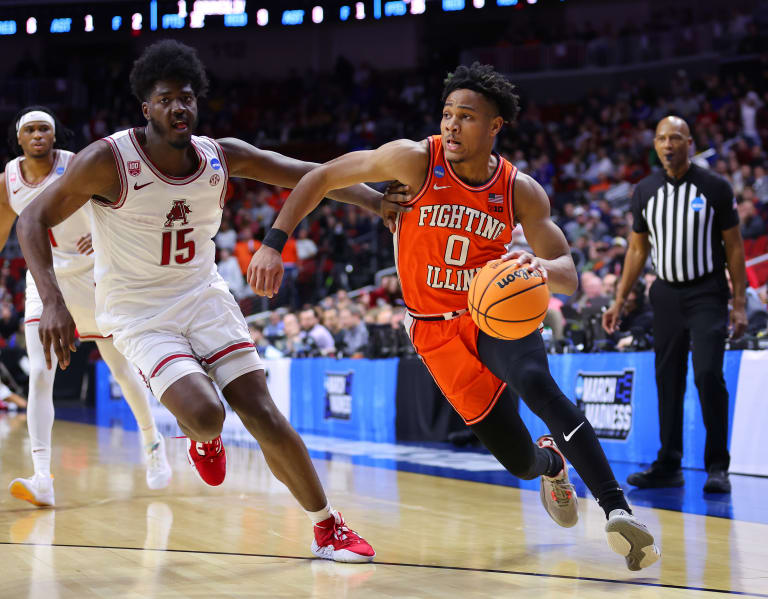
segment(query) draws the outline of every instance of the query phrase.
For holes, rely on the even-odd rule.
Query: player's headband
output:
[[[20,117],[16,125],[17,136],[23,126],[30,122],[44,122],[50,125],[55,134],[55,123],[53,117],[45,111],[34,110],[26,113]]]

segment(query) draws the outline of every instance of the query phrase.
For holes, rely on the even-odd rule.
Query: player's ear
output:
[[[150,120],[149,111],[149,104],[147,101],[143,102],[142,103],[142,113],[146,120],[148,121]]]
[[[493,118],[491,122],[491,132],[492,136],[496,136],[500,131],[504,123],[503,119],[500,115]]]

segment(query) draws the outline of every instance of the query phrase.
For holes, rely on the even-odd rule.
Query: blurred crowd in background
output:
[[[653,148],[655,124],[670,113],[684,117],[692,128],[694,160],[727,178],[733,188],[748,259],[768,252],[768,49],[749,14],[735,13],[719,20],[709,15],[709,27],[727,32],[741,58],[704,76],[694,76],[682,69],[662,82],[638,79],[610,91],[595,90],[576,102],[533,102],[521,88],[523,110],[517,122],[507,126],[498,139],[497,151],[542,185],[551,199],[553,218],[567,237],[582,282],[574,297],[552,297],[544,335],[554,351],[650,349],[652,330],[647,290],[654,277],[651,265],[630,296],[620,333],[607,337],[599,329],[600,314],[613,298],[633,224],[629,204],[634,184],[660,165]],[[327,200],[303,222],[284,249],[285,277],[280,294],[273,301],[254,296],[243,278],[250,259],[289,194],[289,189],[235,179],[229,185],[221,230],[215,237],[219,270],[252,322],[253,339],[267,358],[281,355],[298,357],[319,355],[385,357],[414,352],[401,325],[405,309],[395,273],[391,235],[377,216],[360,209]],[[430,65],[419,71],[383,72],[339,58],[333,73],[292,72],[280,80],[228,81],[213,78],[209,96],[201,100],[199,134],[213,137],[236,136],[264,148],[273,148],[291,156],[322,162],[347,151],[372,148],[398,137],[417,139],[439,133],[440,99],[445,71]],[[91,110],[78,106],[56,107],[60,117],[76,133],[76,149],[113,131],[142,124],[137,104],[128,91],[129,61],[105,64],[103,72],[84,73]],[[24,307],[24,261],[13,237],[3,251],[0,275],[0,333],[6,346],[15,346]],[[591,42],[672,26],[672,20],[601,31],[591,26],[568,32],[506,26],[488,44],[534,44],[576,38]],[[748,310],[750,336],[764,335],[768,321],[764,277],[752,270]],[[44,67],[24,58],[17,73],[44,72]],[[512,244],[525,247],[525,240],[518,227]]]

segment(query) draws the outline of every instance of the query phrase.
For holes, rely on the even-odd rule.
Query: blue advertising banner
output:
[[[655,459],[659,446],[658,405],[653,352],[637,353],[566,354],[549,356],[550,368],[554,378],[565,394],[585,413],[600,439],[609,460],[650,463]],[[703,468],[705,431],[689,356],[687,386],[684,401],[684,449],[683,466]],[[730,396],[730,422],[732,425],[741,356],[740,351],[728,351],[725,358],[724,373]],[[521,415],[534,440],[547,432],[546,426],[521,403]]]
[[[111,427],[119,424],[124,430],[134,431],[138,430],[137,423],[129,406],[123,397],[121,389],[111,375],[109,368],[103,360],[98,360],[95,365],[95,386],[96,424],[101,427]]]
[[[291,423],[299,433],[309,433],[365,441],[393,442],[395,438],[395,395],[398,359],[369,360],[321,358],[293,359],[291,366]]]

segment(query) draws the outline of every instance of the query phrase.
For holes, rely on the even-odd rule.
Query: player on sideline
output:
[[[90,206],[84,206],[64,222],[50,229],[48,235],[53,255],[53,268],[60,283],[64,301],[74,316],[81,339],[95,341],[101,354],[121,388],[139,426],[147,465],[146,480],[150,489],[166,488],[171,478],[171,469],[166,458],[163,438],[158,432],[151,413],[146,389],[134,368],[114,347],[111,339],[100,334],[95,319],[94,260],[90,242],[91,218]],[[63,176],[74,154],[55,146],[65,146],[72,133],[63,128],[53,112],[43,106],[32,106],[19,111],[9,127],[8,144],[17,157],[7,164],[4,173],[0,175],[0,248],[4,246],[15,220],[36,197]],[[53,391],[55,368],[46,368],[46,357],[37,331],[43,307],[35,282],[28,271],[26,282],[25,332],[30,368],[28,423],[34,474],[31,478],[17,478],[12,481],[9,488],[11,495],[39,506],[53,506],[55,502],[50,466],[51,456],[51,436],[54,418]]]
[[[211,378],[257,441],[273,474],[289,489],[315,525],[312,550],[317,556],[338,561],[367,562],[374,558],[374,549],[346,525],[340,514],[331,508],[302,440],[274,404],[267,388],[264,367],[251,341],[247,325],[224,280],[217,274],[213,238],[219,228],[228,177],[243,177],[292,188],[314,165],[262,150],[234,138],[217,140],[192,135],[198,120],[197,98],[206,92],[209,80],[194,49],[169,39],[149,46],[134,64],[130,77],[132,90],[140,102],[147,126],[121,131],[88,146],[75,157],[63,177],[26,209],[19,223],[20,239],[45,306],[39,328],[46,357],[52,348],[63,366],[67,367],[75,328],[53,274],[47,232],[93,198],[93,244],[96,256],[97,321],[103,334],[112,334],[117,348],[138,366],[156,396],[172,412],[188,439],[188,456],[201,478],[211,486],[223,483],[227,460],[220,436],[225,412]],[[388,204],[379,193],[363,185],[331,194],[334,198],[380,211]]]
[[[445,80],[441,134],[422,141],[397,140],[372,151],[354,152],[335,159],[307,174],[293,191],[249,267],[247,280],[255,292],[270,296],[277,293],[282,275],[281,247],[290,233],[330,190],[360,182],[396,180],[419,192],[408,202],[413,211],[399,215],[395,235],[396,261],[408,314],[405,324],[416,349],[448,400],[489,450],[513,474],[526,480],[541,476],[541,499],[550,516],[563,527],[574,526],[578,517],[575,492],[569,481],[563,455],[570,461],[606,513],[608,541],[613,550],[625,556],[629,568],[636,571],[657,561],[659,554],[650,531],[633,516],[591,426],[579,409],[565,397],[549,373],[545,347],[538,331],[520,340],[504,341],[481,333],[467,312],[467,294],[472,275],[487,262],[504,254],[514,224],[519,222],[536,256],[523,252],[507,253],[503,260],[515,259],[530,271],[540,270],[555,293],[572,293],[577,287],[577,276],[565,238],[550,219],[548,199],[540,185],[491,150],[503,123],[514,120],[519,108],[513,85],[489,66],[474,64],[470,67],[461,66]],[[551,433],[534,444],[514,405],[502,392],[508,384],[547,425]]]

